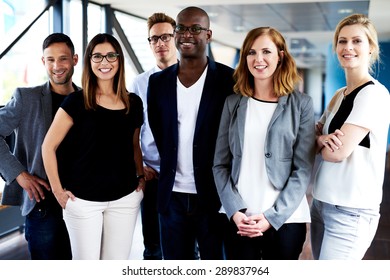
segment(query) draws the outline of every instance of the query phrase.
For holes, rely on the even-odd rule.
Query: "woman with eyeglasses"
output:
[[[126,91],[124,67],[124,56],[119,42],[110,34],[98,34],[90,42],[85,51],[82,78],[82,90],[74,93],[62,103],[46,136],[42,148],[44,164],[53,193],[63,209],[64,219],[70,236],[73,258],[94,260],[101,259],[128,259],[130,253],[135,225],[143,195],[144,181],[142,157],[139,141],[140,128],[143,123],[143,106],[140,97]],[[67,152],[65,161],[57,162],[56,151],[60,144]]]

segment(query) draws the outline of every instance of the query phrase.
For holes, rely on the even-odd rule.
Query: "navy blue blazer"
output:
[[[233,69],[225,65],[215,62],[208,58],[208,68],[197,117],[192,149],[193,151],[193,164],[195,181],[199,202],[203,210],[208,212],[220,210],[221,203],[216,188],[212,171],[214,152],[220,119],[224,103],[227,96],[233,94]],[[172,66],[150,76],[149,81],[147,98],[148,100],[148,113],[149,123],[161,158],[158,193],[158,210],[161,214],[166,210],[169,203],[174,183],[177,165],[178,129],[177,96],[176,94],[179,63]]]

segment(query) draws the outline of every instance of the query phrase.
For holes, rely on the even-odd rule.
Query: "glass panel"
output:
[[[223,45],[214,41],[212,41],[210,47],[215,60],[216,61],[231,67],[235,68],[236,65],[234,65],[236,53],[236,49],[235,48]]]
[[[16,44],[10,49],[6,55],[1,58],[0,63],[0,105],[4,105],[10,98],[16,87],[37,85],[43,83],[46,79],[46,73],[41,61],[42,51],[42,42],[49,33],[49,14],[47,11]],[[45,0],[29,1],[31,0],[10,1],[0,0],[0,51],[3,52],[19,35],[43,10],[45,6]]]
[[[83,60],[83,44],[82,37],[83,39],[82,28],[83,23],[82,18],[82,4],[80,0],[71,0],[64,10],[64,31],[71,39],[74,45],[75,49],[75,53],[78,54],[78,64],[76,65],[72,80],[77,86],[81,87],[81,76]]]
[[[155,66],[155,59],[150,49],[149,44],[147,40],[148,34],[146,21],[147,20],[132,16],[116,11],[115,14],[131,45],[135,53],[138,58],[140,63],[145,71]],[[131,78],[139,73],[129,67],[129,71],[125,70],[128,72],[130,71],[133,73],[126,73]]]

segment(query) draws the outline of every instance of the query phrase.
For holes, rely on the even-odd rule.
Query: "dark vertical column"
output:
[[[53,5],[53,22],[52,20],[53,28],[53,32],[56,33],[63,33],[64,29],[63,22],[63,1],[55,1]]]

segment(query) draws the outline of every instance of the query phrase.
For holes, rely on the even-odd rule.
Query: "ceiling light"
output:
[[[349,9],[348,8],[344,9],[339,9],[338,12],[340,14],[349,14],[353,13],[353,9]]]

